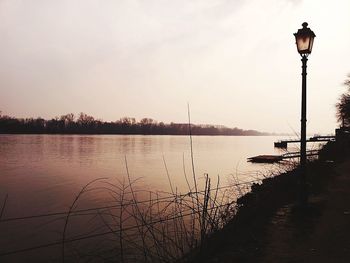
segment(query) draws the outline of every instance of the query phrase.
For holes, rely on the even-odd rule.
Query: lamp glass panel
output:
[[[313,46],[314,38],[312,37],[311,36],[310,41],[309,52],[311,53]]]
[[[309,46],[310,42],[310,37],[306,36],[298,36],[296,40],[297,44],[298,51],[301,53],[305,53],[310,52],[309,50],[310,44]]]

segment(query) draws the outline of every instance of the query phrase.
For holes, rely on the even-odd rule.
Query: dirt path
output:
[[[310,206],[306,212],[302,213],[289,205],[280,208],[269,223],[266,233],[268,233],[265,238],[266,242],[264,250],[261,257],[257,262],[271,263],[278,262],[316,262],[320,263],[327,262],[350,262],[350,159],[336,167],[332,179],[329,183],[324,191],[310,198]]]

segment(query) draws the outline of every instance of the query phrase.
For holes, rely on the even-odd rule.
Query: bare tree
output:
[[[347,88],[347,91],[341,95],[336,105],[336,111],[337,109],[336,115],[338,122],[340,122],[342,126],[349,126],[350,124],[350,73],[347,78],[344,82],[344,84]]]

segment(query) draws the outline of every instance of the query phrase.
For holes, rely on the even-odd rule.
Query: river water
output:
[[[9,216],[40,213],[59,210],[68,207],[79,190],[90,181],[97,178],[121,179],[126,177],[126,161],[132,178],[140,178],[139,182],[143,187],[167,191],[171,191],[166,171],[167,167],[174,188],[186,190],[183,165],[188,174],[192,172],[189,137],[181,136],[130,136],[106,135],[0,135],[0,201],[8,194],[6,213]],[[200,177],[206,173],[213,177],[220,176],[223,184],[232,174],[242,174],[269,169],[269,165],[253,164],[246,162],[247,157],[262,154],[271,154],[275,153],[273,142],[278,138],[270,136],[251,137],[243,136],[193,136],[193,157],[196,174]]]
[[[2,218],[9,218],[63,211],[68,209],[81,189],[92,180],[104,177],[106,181],[119,184],[128,179],[127,167],[129,174],[129,180],[135,181],[135,188],[163,192],[169,192],[173,191],[184,193],[189,190],[185,179],[185,173],[192,183],[192,164],[190,138],[186,136],[160,136],[94,135],[0,135],[0,209],[6,198],[6,205],[3,210]],[[282,152],[273,148],[273,142],[282,138],[271,136],[193,136],[193,160],[195,173],[199,183],[204,182],[204,173],[215,180],[220,177],[220,185],[229,184],[234,177],[236,182],[250,180],[273,169],[273,165],[256,164],[248,163],[246,158],[261,154],[277,154]],[[41,224],[32,222],[27,223],[21,222],[14,226],[7,222],[0,224],[6,234],[0,237],[1,252],[28,247],[27,241],[43,243],[47,237],[38,237],[28,230]],[[79,208],[101,205],[101,200],[105,197],[102,189],[88,193],[79,204]],[[18,231],[11,232],[15,227]]]

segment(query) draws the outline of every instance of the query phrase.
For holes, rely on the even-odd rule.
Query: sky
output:
[[[114,121],[126,115],[138,119],[146,117],[165,122],[187,122],[187,102],[190,106],[192,123],[201,124],[215,124],[271,132],[299,133],[300,128],[301,78],[301,63],[293,35],[305,20],[316,35],[313,50],[308,62],[308,99],[307,103],[308,133],[328,134],[333,132],[337,125],[335,117],[335,105],[340,94],[347,90],[342,84],[350,72],[350,0],[340,0],[169,0],[0,0],[0,111],[4,114],[19,117],[36,117],[51,118],[72,112],[76,114],[83,112],[106,121]]]

